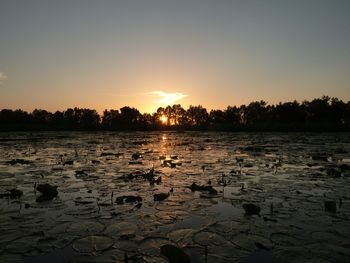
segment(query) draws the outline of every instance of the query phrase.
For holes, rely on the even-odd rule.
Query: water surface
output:
[[[53,133],[0,133],[0,194],[15,188],[24,192],[20,198],[0,198],[0,262],[124,262],[126,256],[130,262],[168,262],[160,253],[160,246],[170,243],[183,249],[195,262],[350,262],[349,226],[350,210],[350,135],[346,133],[327,134],[299,133],[280,134],[276,133],[214,133],[196,132],[102,133],[57,132]],[[59,195],[50,201],[36,202],[39,192],[34,190],[34,186],[44,182],[58,187]],[[188,187],[194,182],[199,185],[212,185],[217,191],[216,195],[205,192],[191,191]],[[116,198],[125,195],[140,196],[143,202],[116,204]],[[247,216],[242,206],[249,203],[260,206],[260,214]],[[139,175],[148,173],[154,168],[154,179],[161,177],[161,182],[153,183]],[[159,193],[170,193],[164,201],[154,201],[153,195]],[[336,211],[326,211],[324,204],[329,201],[335,202]],[[17,158],[28,162],[16,163]]]

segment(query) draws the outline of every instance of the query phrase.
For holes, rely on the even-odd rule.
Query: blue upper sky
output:
[[[310,99],[324,95],[335,96],[345,100],[350,100],[350,1],[344,0],[209,0],[119,0],[62,0],[58,1],[42,0],[0,0],[0,108],[9,108],[61,110],[72,106],[95,108],[101,111],[106,108],[118,108],[125,105],[134,106],[143,111],[151,112],[165,103],[180,103],[186,107],[190,104],[201,104],[208,108],[224,108],[228,105],[237,105],[263,99],[271,103],[282,101]]]

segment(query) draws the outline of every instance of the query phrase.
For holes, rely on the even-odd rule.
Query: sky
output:
[[[0,0],[0,108],[32,110],[38,108],[54,111],[75,107],[93,108],[101,112],[105,109],[118,109],[126,105],[138,108],[142,112],[154,112],[158,107],[176,103],[186,107],[200,104],[209,109],[223,109],[230,105],[239,105],[262,99],[271,104],[287,101],[311,99],[327,95],[350,101],[350,1],[346,0],[139,0],[30,0]]]

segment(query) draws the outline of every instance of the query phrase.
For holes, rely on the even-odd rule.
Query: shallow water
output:
[[[182,248],[191,258],[191,262],[350,262],[349,226],[350,212],[350,134],[256,133],[153,132],[147,133],[4,133],[0,134],[0,194],[16,188],[24,192],[20,198],[0,198],[0,262],[124,262],[126,256],[130,262],[168,262],[160,253],[160,247],[165,244],[172,244]],[[39,192],[34,190],[34,183],[39,184],[48,183],[57,187],[59,194],[52,201],[36,202]],[[207,185],[209,180],[216,191],[217,195],[206,192],[193,192],[188,188],[194,182],[200,185]],[[143,202],[116,204],[115,199],[124,195],[140,196]],[[161,177],[161,182],[153,184],[141,176],[134,178],[127,175],[148,173],[154,167],[154,179]],[[255,204],[261,208],[259,215],[246,215],[242,205],[248,203]],[[325,211],[325,201],[335,201],[336,211]],[[154,201],[153,194],[169,192],[169,196],[161,201]],[[27,160],[29,164],[9,163],[17,159]],[[142,158],[131,158],[136,153],[141,154]],[[205,247],[209,253],[205,257]]]

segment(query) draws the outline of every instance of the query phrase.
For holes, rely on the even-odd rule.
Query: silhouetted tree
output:
[[[42,130],[50,130],[51,128],[51,124],[52,114],[45,110],[37,109],[35,109],[31,114],[32,124],[35,129]]]
[[[350,131],[350,102],[346,103],[339,99],[324,96],[322,97],[300,103],[296,101],[269,105],[264,101],[257,101],[238,107],[229,105],[224,111],[214,109],[208,114],[207,110],[200,105],[196,106],[190,105],[187,110],[183,109],[180,104],[159,108],[152,115],[147,113],[141,114],[137,109],[126,106],[118,110],[105,110],[101,116],[93,109],[69,108],[63,112],[59,111],[53,113],[40,109],[36,109],[30,113],[21,110],[1,109],[0,114],[0,131],[51,130],[95,130],[99,129],[110,130],[140,130],[163,129],[204,129],[237,131],[241,130],[282,131]],[[166,125],[160,120],[163,115],[167,117]]]
[[[118,110],[104,110],[101,121],[101,124],[103,129],[112,130],[117,130],[120,120],[120,114]]]
[[[267,114],[267,110],[266,105],[268,104],[264,101],[258,101],[254,102],[251,102],[248,106],[244,108],[243,113],[243,120],[246,124],[251,126],[262,123],[262,122],[266,121]]]
[[[211,110],[209,114],[210,122],[214,124],[222,124],[226,122],[226,118],[225,113],[221,110]]]
[[[187,119],[189,120],[189,124],[193,126],[203,126],[207,124],[209,120],[209,116],[206,109],[201,106],[202,105],[194,106],[190,105],[189,108],[186,113],[187,115]]]
[[[138,125],[140,121],[142,116],[140,112],[135,108],[131,108],[131,107],[126,106],[120,109],[120,120],[121,126],[123,129],[138,128],[139,128],[139,125]]]
[[[183,124],[184,120],[186,116],[186,111],[182,108],[180,104],[176,104],[172,106],[172,110],[173,114],[174,125],[179,125]]]
[[[52,129],[55,130],[60,130],[65,129],[64,120],[64,116],[63,112],[57,111],[52,115],[51,119],[52,123]]]
[[[280,123],[291,123],[304,122],[306,117],[305,112],[305,111],[297,101],[293,101],[295,102],[278,103],[280,104],[276,105],[273,111],[274,113],[274,120]]]
[[[99,128],[100,118],[100,117],[96,110],[84,109],[83,110],[82,108],[79,122],[80,126],[80,129],[87,130],[95,130]]]
[[[154,119],[152,115],[148,113],[144,113],[142,116],[142,125],[144,129],[151,129],[149,128],[153,127],[154,123]]]
[[[171,126],[169,125],[173,124],[173,120],[174,114],[173,109],[172,107],[168,105],[164,110],[164,113],[167,118],[167,126]]]
[[[241,123],[242,121],[241,111],[240,109],[236,107],[228,106],[225,111],[225,123],[229,125],[235,126]]]
[[[332,98],[330,102],[329,115],[329,119],[335,123],[340,125],[344,125],[345,123],[346,116],[347,106],[344,102],[336,98]]]
[[[67,109],[67,110],[63,112],[65,127],[68,129],[73,129],[73,131],[76,127],[77,126],[76,123],[74,114],[74,110],[70,108]]]
[[[318,122],[318,123],[326,121],[330,119],[329,113],[329,106],[330,98],[327,96],[323,96],[322,98],[318,98],[313,100],[310,102],[305,101],[303,104],[307,107],[306,108],[307,116],[306,117],[308,122]]]
[[[22,110],[18,109],[14,111],[10,109],[4,109],[0,111],[0,130],[6,131],[11,130],[25,130],[30,128],[31,120],[31,115],[26,112]]]

